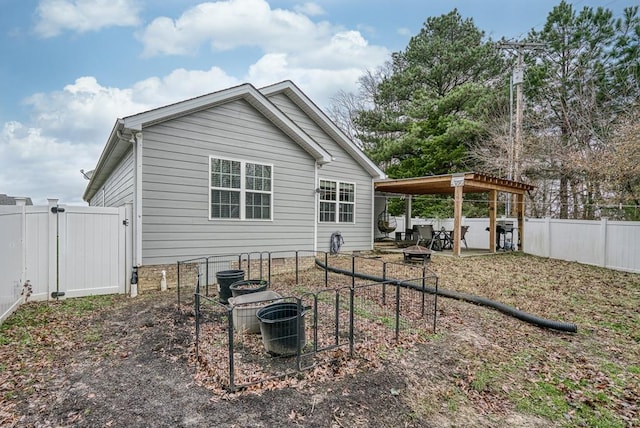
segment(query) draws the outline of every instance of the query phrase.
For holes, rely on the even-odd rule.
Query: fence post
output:
[[[20,206],[21,210],[21,234],[20,232],[21,240],[21,255],[20,278],[20,286],[26,282],[27,278],[27,270],[26,266],[27,254],[27,230],[26,207],[26,198],[22,197],[16,197],[15,200],[17,206]]]
[[[325,252],[324,255],[325,255],[324,259],[325,257],[324,263],[325,261],[325,267],[324,271],[325,275],[325,287],[329,286],[328,285],[328,273],[329,271],[328,266],[329,268],[328,261],[328,252]]]
[[[181,286],[180,277],[180,263],[178,260],[177,265],[177,303],[179,307],[180,305],[180,284]]]
[[[386,306],[386,266],[387,266],[386,262],[383,262],[383,266],[382,279],[383,279],[382,286],[382,304]]]
[[[229,344],[228,348],[229,356],[229,376],[230,390],[233,391],[235,390],[234,370],[234,333],[233,316],[232,312],[234,309],[233,305],[230,305],[227,311],[228,323],[228,336]],[[299,343],[298,346],[299,349]]]
[[[351,269],[352,285],[351,283],[352,288],[355,287],[355,257],[356,256],[352,255],[352,264]]]
[[[395,285],[396,289],[396,304],[395,323],[395,327],[396,343],[399,339],[399,326],[400,320],[399,316],[400,310],[400,284],[396,281]]]
[[[196,356],[196,368],[199,361],[199,341],[200,319],[200,299],[199,288],[196,284],[196,292],[194,296],[194,302],[195,324],[195,334]]]
[[[350,291],[350,299],[349,322],[349,354],[352,358],[354,354],[354,310],[355,288],[351,286]]]
[[[206,276],[204,282],[204,295],[208,297],[209,297],[209,257],[205,257],[204,260],[205,265],[204,269],[204,273]]]
[[[607,243],[608,221],[607,217],[601,217],[599,244],[600,250],[599,258],[600,256],[600,266],[607,267]]]
[[[46,298],[50,300],[51,292],[56,289],[57,260],[56,241],[56,219],[57,214],[52,214],[52,208],[58,205],[58,198],[48,199],[48,227],[47,231],[48,241],[48,256],[47,260],[48,264],[48,274]]]
[[[552,240],[551,227],[551,218],[547,216],[545,218],[546,240],[546,245],[544,257],[551,257]]]

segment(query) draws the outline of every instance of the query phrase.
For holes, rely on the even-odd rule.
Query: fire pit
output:
[[[427,263],[431,261],[431,257],[432,251],[425,247],[417,245],[414,245],[403,249],[404,261],[407,262],[422,261],[423,263]]]

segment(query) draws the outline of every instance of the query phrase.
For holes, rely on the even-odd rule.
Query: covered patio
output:
[[[462,206],[465,194],[472,193],[489,193],[489,244],[490,252],[496,252],[494,239],[497,231],[496,218],[497,197],[499,192],[515,195],[514,209],[518,222],[518,248],[522,248],[525,238],[524,223],[524,194],[535,187],[524,183],[473,172],[418,177],[403,179],[389,179],[379,180],[374,182],[376,194],[399,195],[405,195],[406,206],[405,210],[406,224],[410,224],[411,214],[411,196],[416,195],[439,194],[452,194],[454,198],[454,236],[461,236],[462,216]],[[460,239],[453,239],[453,255],[460,256]]]

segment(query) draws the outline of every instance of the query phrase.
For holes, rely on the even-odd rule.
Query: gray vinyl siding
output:
[[[341,250],[347,251],[372,249],[373,243],[372,221],[373,203],[372,199],[373,180],[369,173],[349,154],[336,142],[332,139],[298,107],[285,95],[280,94],[269,97],[270,101],[282,111],[335,158],[332,162],[320,168],[318,174],[319,179],[334,180],[355,183],[356,189],[355,223],[318,223],[318,251],[328,251],[330,247],[330,237],[333,232],[340,231],[344,239],[344,243]]]
[[[211,255],[261,251],[313,250],[315,188],[314,175],[315,162],[313,158],[245,101],[235,101],[211,109],[161,123],[144,129],[142,180],[142,234],[143,264],[173,263],[177,260]],[[273,220],[209,220],[209,155],[273,165]]]
[[[133,202],[133,185],[134,187],[133,171],[134,167],[133,162],[133,149],[131,149],[123,159],[99,191],[94,195],[89,204],[91,206],[98,206],[117,207]]]

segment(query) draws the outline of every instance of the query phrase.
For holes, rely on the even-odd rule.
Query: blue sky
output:
[[[477,26],[493,39],[522,37],[532,28],[540,29],[550,11],[561,0],[316,0],[225,0],[208,2],[187,0],[0,0],[0,193],[31,197],[35,205],[46,204],[47,198],[58,198],[61,204],[84,204],[81,198],[86,184],[79,170],[93,170],[116,119],[170,103],[247,82],[260,87],[290,78],[322,108],[326,108],[337,91],[355,92],[358,78],[366,69],[373,70],[389,59],[391,53],[405,48],[411,36],[418,33],[427,17],[446,14],[456,7],[464,18],[472,18]],[[605,6],[619,16],[624,7],[636,4],[638,0],[572,1],[577,10],[585,6]]]

